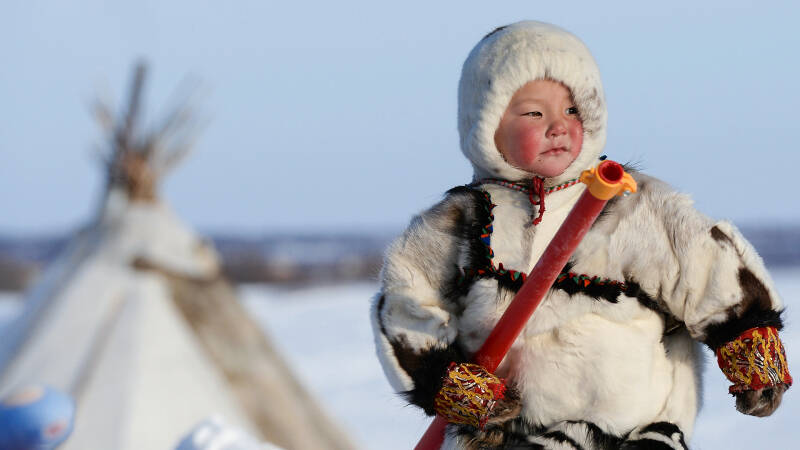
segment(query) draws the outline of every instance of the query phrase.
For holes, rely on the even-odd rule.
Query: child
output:
[[[476,366],[462,364],[480,347],[585,187],[575,178],[598,162],[606,138],[606,107],[598,70],[590,53],[576,37],[550,24],[522,22],[496,29],[479,42],[465,61],[459,87],[459,128],[462,150],[474,167],[474,183],[450,190],[441,202],[417,216],[388,250],[382,274],[382,288],[371,307],[379,359],[392,386],[429,414],[439,413],[451,421],[443,448],[524,448],[583,449],[686,448],[699,406],[701,343],[716,351],[722,369],[731,381],[738,411],[763,417],[775,411],[791,381],[777,331],[781,329],[781,302],[759,256],[729,222],[713,222],[693,209],[691,200],[653,178],[635,172],[639,193],[609,202],[495,373],[508,386],[504,396],[500,380]],[[444,377],[470,377],[484,387],[484,398],[465,409],[447,402],[465,393]]]

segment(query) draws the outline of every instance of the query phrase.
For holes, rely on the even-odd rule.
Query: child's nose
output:
[[[546,136],[551,138],[563,135],[567,133],[566,123],[562,120],[559,119],[552,122],[548,128]]]

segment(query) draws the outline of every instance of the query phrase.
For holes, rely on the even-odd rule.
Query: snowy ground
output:
[[[416,408],[407,406],[392,394],[374,354],[372,334],[368,319],[369,301],[377,287],[372,284],[353,284],[340,286],[289,291],[262,285],[251,285],[240,288],[241,296],[246,305],[263,325],[307,386],[319,397],[327,408],[365,449],[408,449],[413,447],[430,422]],[[727,393],[728,383],[707,352],[704,405],[699,417],[691,447],[695,450],[773,448],[793,448],[800,436],[797,420],[800,415],[800,398],[796,387],[787,393],[782,406],[772,417],[761,419],[743,415],[735,411],[732,398]],[[790,363],[800,358],[800,326],[794,318],[793,305],[800,300],[800,268],[773,270],[778,289],[787,304],[786,332],[781,335],[787,348]]]
[[[288,291],[263,285],[249,285],[240,289],[240,297],[281,351],[302,381],[322,402],[329,412],[363,449],[408,449],[425,430],[429,420],[415,408],[409,406],[394,395],[384,377],[375,354],[368,314],[370,299],[376,291],[376,284],[349,284],[341,286]]]
[[[19,313],[21,305],[20,302],[20,294],[16,292],[6,291],[0,291],[0,331]]]

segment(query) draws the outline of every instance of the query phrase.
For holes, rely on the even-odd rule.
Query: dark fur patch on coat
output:
[[[498,282],[499,288],[505,289],[511,292],[516,293],[519,291],[524,283],[521,277],[515,280],[508,276],[496,276],[494,277]]]
[[[640,436],[649,433],[656,433],[661,435],[674,444],[672,445],[668,444],[660,440],[651,439],[646,437],[631,440],[627,440],[618,448],[621,450],[687,450],[688,448],[683,431],[677,425],[664,421],[653,423],[641,429],[638,433]],[[676,433],[678,435],[677,442],[674,437]]]
[[[733,240],[729,236],[719,229],[716,225],[710,229],[711,238],[720,243],[725,243],[731,245],[733,248],[734,246]]]
[[[622,441],[622,438],[605,432],[597,425],[591,422],[585,421],[569,421],[570,424],[580,424],[585,426],[589,436],[596,445],[597,448],[608,449],[617,449]]]
[[[639,433],[648,433],[653,432],[661,434],[668,438],[672,439],[672,436],[677,433],[680,436],[679,439],[680,444],[685,448],[687,448],[687,444],[686,444],[683,431],[676,425],[670,422],[657,422],[649,425],[642,429]]]
[[[748,310],[742,317],[730,319],[722,323],[710,325],[706,328],[706,337],[703,342],[713,350],[735,339],[747,329],[771,326],[781,331],[783,324],[781,316],[783,311],[767,310]]]
[[[535,436],[545,432],[544,428],[532,426],[521,416],[500,425],[488,425],[484,431],[468,425],[451,426],[453,436],[461,437],[465,442],[465,449],[471,450],[498,449],[527,449],[538,448],[530,443],[527,438],[530,436]]]
[[[488,427],[484,432],[469,426],[457,426],[454,434],[466,439],[468,449],[546,449],[550,446],[530,443],[532,438],[540,437],[550,440],[554,443],[567,443],[578,450],[584,448],[576,441],[585,439],[592,443],[591,448],[616,450],[620,448],[623,438],[605,432],[594,423],[586,421],[568,421],[567,423],[573,426],[581,426],[583,430],[572,428],[565,431],[553,430],[549,431],[543,427],[531,425],[522,416],[505,423],[500,427]]]
[[[645,292],[637,282],[632,280],[625,280],[626,288],[625,295],[636,298],[639,303],[646,308],[650,309],[657,312],[665,312],[665,308],[662,307],[659,301],[655,299]]]
[[[447,191],[447,196],[454,199],[458,197],[462,205],[461,214],[455,222],[453,233],[460,241],[467,244],[465,263],[463,267],[457,267],[456,276],[442,287],[442,293],[444,297],[454,301],[463,296],[468,292],[474,280],[461,281],[460,276],[464,273],[474,269],[489,267],[489,262],[487,258],[485,245],[481,242],[480,237],[483,227],[491,223],[491,214],[488,209],[490,205],[487,201],[483,192],[468,185],[455,187]]]
[[[661,441],[654,440],[650,439],[640,439],[638,440],[625,442],[619,449],[622,450],[680,450],[680,447],[677,448]],[[686,449],[685,445],[682,449]]]
[[[445,348],[433,348],[421,351],[412,348],[403,334],[393,338],[388,335],[382,319],[382,311],[385,304],[385,297],[381,296],[378,302],[377,313],[380,330],[390,343],[399,365],[412,379],[414,383],[414,389],[401,393],[404,398],[411,403],[420,407],[429,415],[435,415],[434,399],[442,385],[443,378],[450,363],[455,362],[459,363],[467,360],[462,351],[455,345],[451,345]]]
[[[745,331],[752,328],[772,326],[780,331],[784,325],[781,317],[783,310],[772,310],[772,301],[766,286],[748,269],[743,267],[739,269],[738,279],[743,295],[742,301],[738,304],[731,307],[727,313],[727,321],[710,325],[705,330],[706,337],[704,343],[714,350],[728,342],[733,340]]]
[[[738,279],[743,292],[743,298],[741,304],[743,311],[756,310],[767,310],[771,309],[772,300],[766,287],[748,268],[741,267],[738,274]]]
[[[542,437],[555,442],[559,444],[566,444],[570,445],[573,449],[578,450],[583,450],[583,447],[563,432],[559,431],[555,431],[551,432],[548,432],[542,435]]]
[[[453,234],[467,244],[467,257],[463,267],[456,267],[456,276],[443,286],[443,296],[454,301],[467,293],[476,279],[487,278],[496,279],[500,288],[516,293],[521,287],[523,283],[522,278],[514,279],[507,274],[502,274],[492,269],[492,262],[487,253],[487,248],[481,239],[482,230],[492,225],[491,202],[486,192],[472,185],[454,187],[446,193],[451,196],[461,196],[464,209],[464,214],[456,226]],[[458,275],[474,273],[479,269],[483,269],[485,273],[464,278]]]
[[[391,342],[400,366],[410,375],[414,382],[414,388],[400,394],[409,402],[422,408],[426,414],[431,416],[435,414],[434,403],[435,397],[441,388],[443,379],[451,362],[463,362],[467,360],[461,351],[456,347],[452,345],[442,349],[431,349],[420,352],[416,352],[406,347],[400,342]]]

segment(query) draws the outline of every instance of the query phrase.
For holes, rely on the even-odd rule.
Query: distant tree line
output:
[[[221,257],[225,276],[234,283],[274,283],[298,285],[376,280],[381,266],[384,251],[391,239],[391,235],[378,233],[365,235],[347,234],[315,234],[281,235],[255,238],[251,237],[213,236],[211,240]],[[55,257],[67,243],[68,236],[32,238],[19,238],[8,236],[0,236],[0,291],[18,291],[24,289]]]
[[[222,258],[225,276],[235,283],[271,283],[305,285],[344,282],[377,280],[385,249],[392,237],[389,233],[339,234],[291,234],[271,235],[266,237],[212,236],[211,240]],[[29,238],[20,238],[9,236],[0,236],[0,291],[16,291],[24,289],[61,250],[67,242],[67,236]],[[741,230],[754,245],[769,266],[800,266],[800,224],[795,226],[747,227]]]

